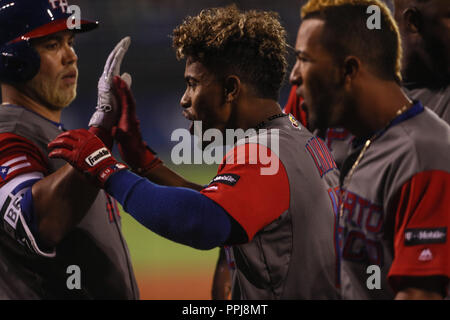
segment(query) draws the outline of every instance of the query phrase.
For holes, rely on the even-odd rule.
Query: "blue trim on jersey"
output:
[[[387,129],[398,124],[411,118],[419,114],[424,111],[424,108],[420,101],[413,101],[413,106],[409,109],[400,115],[393,119],[393,120],[390,124]]]
[[[64,131],[65,131],[63,124],[58,122],[53,121],[49,119],[30,109],[23,106],[16,105],[12,104],[6,104],[3,106],[8,106],[15,107],[27,110],[28,111],[33,113],[34,114],[47,121]]]
[[[26,188],[32,187],[37,181],[42,180],[38,178],[34,179],[31,179],[23,182],[15,187],[11,192],[14,196],[15,195],[20,191]]]
[[[356,149],[362,147],[367,140],[376,135],[377,135],[377,139],[384,134],[387,130],[396,125],[407,120],[416,116],[421,113],[425,110],[421,102],[417,100],[413,100],[413,106],[406,111],[400,115],[396,117],[390,122],[388,126],[365,137],[356,137],[352,142],[352,147]]]
[[[158,234],[171,240],[180,243],[199,249],[207,250],[224,244],[230,235],[231,229],[231,220],[225,210],[210,199],[197,191],[180,187],[169,187],[156,185],[148,180],[138,176],[127,170],[122,170],[111,176],[106,182],[105,190],[122,204],[123,208],[139,222],[147,228]]]

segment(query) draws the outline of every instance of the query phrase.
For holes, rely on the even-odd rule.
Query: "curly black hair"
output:
[[[222,8],[214,8],[202,10],[196,17],[188,16],[173,32],[173,47],[176,51],[176,55],[179,60],[188,57],[200,62],[217,75],[223,78],[232,74],[237,75],[243,82],[251,85],[257,96],[263,98],[278,99],[279,91],[285,75],[287,66],[286,55],[287,46],[286,39],[286,31],[282,26],[276,13],[254,10],[242,12],[234,5]]]

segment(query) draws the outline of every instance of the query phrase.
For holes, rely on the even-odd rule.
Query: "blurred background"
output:
[[[185,90],[184,73],[184,61],[177,61],[171,46],[171,32],[187,15],[195,15],[205,8],[224,6],[234,3],[241,9],[258,9],[278,12],[282,25],[286,28],[289,42],[293,47],[300,20],[300,7],[306,1],[294,0],[243,0],[239,1],[213,0],[194,0],[190,1],[174,0],[73,0],[69,3],[80,6],[82,19],[97,19],[100,23],[98,30],[77,36],[75,47],[79,58],[79,68],[78,97],[74,102],[63,114],[63,123],[67,129],[85,128],[96,105],[97,93],[97,82],[109,53],[120,39],[129,35],[133,41],[122,66],[122,72],[129,72],[133,78],[132,88],[137,102],[137,107],[144,139],[156,151],[166,164],[187,178],[197,183],[207,184],[215,175],[218,166],[196,165],[174,165],[170,160],[171,149],[178,142],[171,142],[171,132],[178,128],[188,128],[190,124],[181,114],[180,99]],[[142,299],[211,299],[211,284],[219,250],[200,251],[163,239],[141,226],[128,215],[123,212],[122,217],[123,231],[129,247]],[[280,105],[284,106],[290,90],[287,74],[280,96]],[[295,57],[291,55],[288,59],[290,68],[293,64]]]

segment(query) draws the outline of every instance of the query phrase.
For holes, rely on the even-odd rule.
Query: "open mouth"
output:
[[[307,105],[305,101],[306,100],[302,100],[302,102],[300,104],[301,111],[302,110],[305,112],[309,111],[308,110]]]
[[[190,134],[193,135],[194,133],[194,122],[195,120],[193,116],[185,110],[184,109],[182,113],[183,115],[187,120],[191,121],[191,123],[189,129]]]

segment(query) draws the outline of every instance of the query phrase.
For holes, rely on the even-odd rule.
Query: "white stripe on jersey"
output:
[[[21,169],[25,167],[30,167],[31,165],[31,163],[27,162],[25,163],[23,163],[19,165],[13,167],[8,171],[8,175],[17,170]]]
[[[0,165],[0,166],[5,167],[9,166],[17,162],[24,161],[28,160],[26,156],[19,156],[21,157],[17,157],[6,162]]]
[[[54,247],[52,251],[48,253],[41,250],[38,245],[23,216],[21,213],[19,217],[21,219],[22,225],[29,240],[30,240],[32,249],[34,249],[35,252],[40,255],[48,258],[52,258],[56,256],[56,250]]]
[[[16,177],[0,188],[0,208],[2,208],[8,196],[15,198],[11,193],[16,187],[25,182],[30,180],[41,179],[45,176],[40,172],[33,172],[31,173],[27,173]],[[38,254],[45,257],[51,258],[56,256],[56,251],[54,250],[48,253],[43,251],[40,249],[21,212],[19,212],[19,218],[21,222],[27,237],[31,245],[31,249],[35,251]],[[29,187],[26,187],[21,190],[18,190],[17,195],[22,196]],[[12,223],[5,219],[5,221],[9,222],[15,230],[17,221],[11,224]],[[19,165],[15,167],[23,166],[23,165]]]

